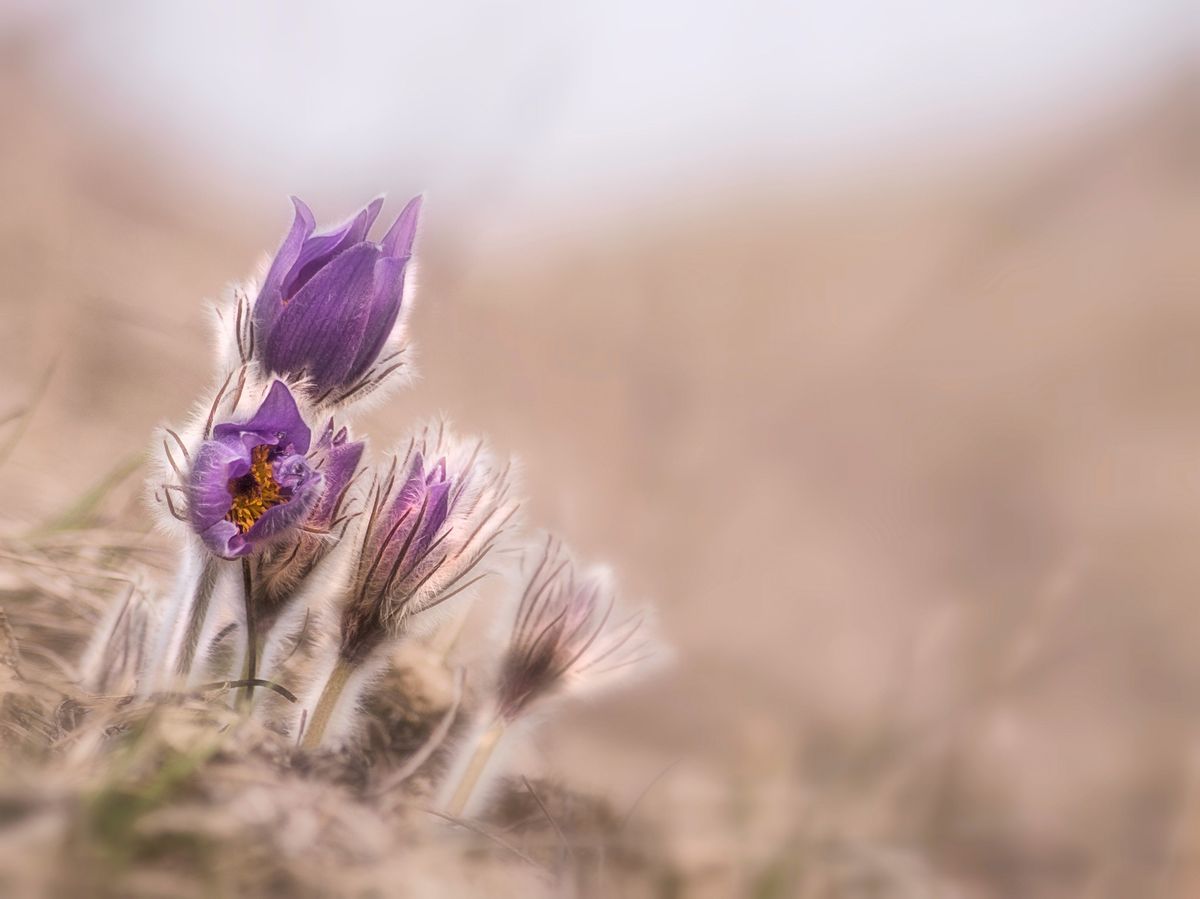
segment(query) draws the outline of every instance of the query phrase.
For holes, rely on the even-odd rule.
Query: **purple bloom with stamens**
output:
[[[306,459],[312,437],[288,388],[280,381],[275,381],[255,414],[247,422],[225,422],[214,426],[211,439],[204,441],[197,452],[188,479],[188,520],[207,548],[217,556],[230,559],[248,555],[284,535],[303,522],[320,499],[324,478]]]
[[[341,226],[315,234],[315,218],[305,203],[294,197],[295,216],[292,227],[276,253],[252,311],[257,335],[254,355],[267,371],[304,380],[315,401],[337,401],[381,380],[400,364],[375,368],[400,315],[406,276],[410,265],[422,198],[416,197],[407,204],[378,244],[366,238],[382,207],[383,199],[376,199]]]

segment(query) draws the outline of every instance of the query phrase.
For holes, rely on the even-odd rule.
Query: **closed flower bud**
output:
[[[440,428],[425,428],[376,482],[356,564],[342,609],[341,653],[348,659],[365,652],[387,635],[400,636],[406,618],[457,594],[485,572],[479,569],[517,509],[509,497],[509,466],[499,468],[480,443],[460,442]]]
[[[662,653],[654,639],[647,631],[644,612],[621,617],[616,614],[616,599],[607,570],[597,568],[581,572],[560,544],[548,536],[537,557],[534,569],[525,582],[508,646],[503,659],[497,691],[498,713],[503,720],[511,722],[536,703],[572,688],[599,684],[617,672],[626,672]]]
[[[560,543],[548,536],[532,556],[533,568],[520,584],[522,590],[507,648],[503,656],[488,725],[465,744],[455,776],[449,777],[443,789],[449,814],[459,817],[466,809],[507,729],[533,708],[567,692],[604,686],[616,675],[633,671],[649,661],[665,659],[665,651],[649,632],[644,612],[621,617],[616,612],[616,598],[606,569],[596,569],[580,572]]]
[[[318,673],[298,712],[302,748],[317,748],[333,731],[340,736],[351,720],[344,711],[357,708],[358,695],[388,658],[382,648],[405,635],[409,618],[459,594],[486,575],[493,552],[518,508],[510,498],[509,466],[497,467],[481,443],[460,443],[439,427],[421,431],[374,481],[348,580],[328,617],[336,624],[315,664]]]
[[[383,201],[378,198],[344,224],[327,232],[314,235],[315,217],[303,202],[294,198],[295,216],[291,229],[275,255],[254,305],[253,318],[256,334],[254,356],[265,371],[286,376],[303,384],[309,400],[316,405],[341,403],[372,390],[403,365],[400,352],[382,355],[400,318],[421,203],[420,196],[410,201],[378,244],[366,238],[381,209]]]

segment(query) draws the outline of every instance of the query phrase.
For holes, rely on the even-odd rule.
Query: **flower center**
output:
[[[261,445],[253,448],[250,470],[243,476],[230,479],[227,486],[233,500],[226,518],[237,526],[240,533],[246,533],[269,508],[285,502],[278,483],[274,479],[270,458],[271,446]]]

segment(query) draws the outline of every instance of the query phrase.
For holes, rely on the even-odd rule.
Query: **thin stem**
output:
[[[252,703],[254,684],[257,674],[258,637],[256,625],[255,606],[253,599],[251,563],[249,557],[243,557],[242,566],[246,623],[246,639],[247,643],[245,672],[243,679],[247,682],[244,688],[243,700],[247,707]]]
[[[253,651],[249,644],[243,658],[240,676],[237,683],[240,687],[260,686],[263,682],[262,671],[257,669],[252,676],[251,671],[252,659],[262,658],[265,641],[265,634],[260,631],[257,636]],[[239,698],[240,707],[245,711],[253,707],[253,699],[244,692]]]
[[[470,798],[505,730],[504,718],[498,717],[482,735],[449,804],[447,811],[452,817],[460,817]]]
[[[204,560],[188,609],[189,618],[175,671],[178,676],[185,677],[190,674],[199,641],[217,579],[218,567],[217,559],[208,555]]]
[[[324,686],[313,711],[307,721],[307,727],[302,736],[300,748],[311,751],[319,746],[339,699],[345,688],[354,669],[353,663],[343,658],[339,657]]]

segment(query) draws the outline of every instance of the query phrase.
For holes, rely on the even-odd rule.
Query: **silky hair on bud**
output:
[[[647,608],[627,613],[619,609],[613,578],[609,569],[597,566],[581,571],[561,541],[548,534],[529,551],[526,576],[515,612],[509,643],[501,662],[496,698],[500,716],[511,722],[540,702],[565,692],[595,689],[639,673],[665,661],[668,654],[655,635],[654,623]]]
[[[512,498],[512,462],[499,466],[481,440],[459,440],[450,433],[444,420],[418,429],[403,448],[394,453],[390,463],[376,475],[367,499],[356,563],[342,609],[343,653],[349,657],[387,637],[399,638],[410,617],[456,597],[495,570],[491,560],[520,507]]]

